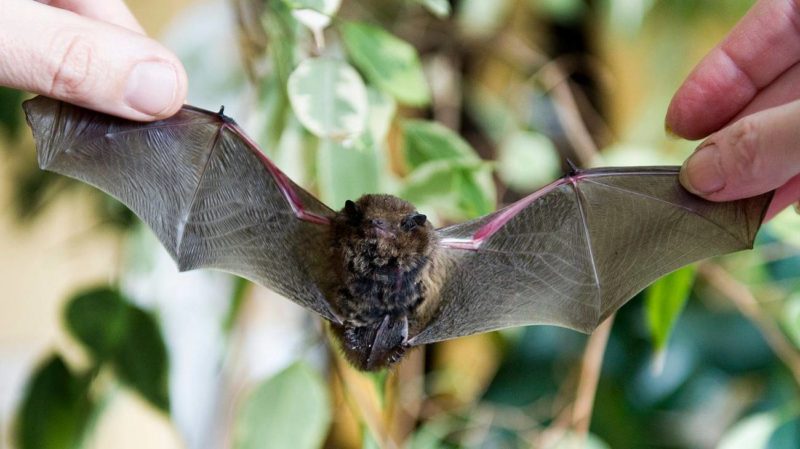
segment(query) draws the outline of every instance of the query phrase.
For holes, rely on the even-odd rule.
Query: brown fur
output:
[[[347,358],[360,369],[379,369],[398,361],[406,350],[405,341],[396,345],[392,343],[385,354],[381,353],[380,360],[369,359],[373,346],[379,326],[388,315],[393,323],[407,320],[410,337],[422,329],[436,310],[435,300],[441,281],[439,273],[436,234],[433,226],[418,213],[412,204],[391,195],[365,195],[354,203],[350,203],[337,214],[332,223],[332,255],[337,288],[328,295],[344,322],[342,326],[334,325],[333,329]]]

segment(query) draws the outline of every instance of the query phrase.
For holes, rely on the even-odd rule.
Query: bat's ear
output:
[[[356,222],[360,221],[363,217],[363,213],[360,207],[354,202],[348,199],[345,203],[344,212],[347,217],[352,221]]]
[[[401,224],[404,230],[409,231],[413,229],[418,226],[422,226],[425,224],[427,217],[423,214],[415,213],[406,217],[402,220]]]

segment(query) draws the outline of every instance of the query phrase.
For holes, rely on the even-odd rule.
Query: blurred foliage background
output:
[[[396,370],[372,376],[354,372],[329,346],[320,320],[267,290],[220,273],[178,273],[166,253],[126,208],[88,187],[38,170],[19,104],[27,94],[0,87],[1,222],[0,263],[0,446],[21,449],[98,447],[219,448],[449,448],[666,448],[771,449],[800,447],[800,216],[785,211],[762,229],[756,250],[681,269],[640,294],[591,337],[553,327],[526,327],[454,340],[415,351]],[[139,0],[129,2],[148,30],[179,54],[190,76],[190,103],[213,110],[222,103],[285,172],[336,209],[365,192],[390,192],[411,200],[440,225],[477,216],[520,198],[563,174],[570,160],[580,166],[679,164],[696,144],[666,137],[662,121],[670,97],[691,68],[751,6],[746,0],[243,0],[163,3]]]

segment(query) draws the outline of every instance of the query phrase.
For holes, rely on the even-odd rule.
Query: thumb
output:
[[[749,115],[710,136],[687,160],[681,169],[680,180],[687,190],[712,201],[727,201],[755,196],[775,189],[783,185],[800,172],[800,100]]]
[[[187,84],[186,75],[180,62],[172,53],[152,39],[122,27],[80,16],[72,12],[25,0],[0,0],[0,30],[0,84],[34,92],[103,112],[135,120],[152,120],[170,116],[180,108],[186,96]]]

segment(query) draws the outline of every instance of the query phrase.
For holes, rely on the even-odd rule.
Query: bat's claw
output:
[[[566,161],[570,168],[570,170],[568,173],[569,176],[574,176],[578,174],[580,170],[573,161],[569,158],[567,158]]]

